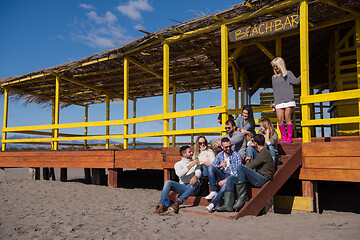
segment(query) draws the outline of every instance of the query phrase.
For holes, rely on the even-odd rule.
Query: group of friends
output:
[[[200,181],[208,182],[210,187],[210,193],[204,198],[212,202],[206,208],[208,212],[228,212],[239,211],[244,205],[247,199],[246,192],[247,184],[252,187],[261,188],[267,181],[271,180],[279,161],[277,151],[278,135],[269,119],[262,119],[260,123],[260,131],[256,134],[253,114],[251,106],[247,105],[243,107],[242,114],[236,120],[230,119],[225,122],[226,135],[209,144],[204,136],[199,136],[196,140],[193,153],[189,146],[181,146],[180,151],[181,160],[174,165],[175,172],[179,179],[179,183],[168,179],[164,185],[159,202],[156,207],[155,213],[163,213],[167,211],[178,213],[180,206],[190,196],[195,196],[199,194],[201,187]],[[276,112],[282,143],[292,143],[292,124],[291,117],[295,104],[293,85],[300,83],[301,77],[296,78],[292,72],[286,69],[285,63],[282,58],[278,57],[271,62],[274,72],[272,79],[274,102],[270,107]],[[180,195],[174,203],[168,206],[170,190]],[[218,206],[223,198],[223,205]],[[284,119],[287,126],[287,132],[285,126]]]

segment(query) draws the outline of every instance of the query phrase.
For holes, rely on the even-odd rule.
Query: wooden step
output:
[[[204,215],[209,215],[217,217],[232,219],[237,219],[243,216],[250,215],[257,216],[260,212],[276,193],[281,187],[291,176],[301,164],[302,157],[301,144],[293,144],[297,146],[297,150],[290,156],[288,155],[282,156],[283,164],[278,167],[278,169],[274,175],[272,180],[268,181],[262,188],[252,188],[248,189],[247,194],[250,199],[245,204],[243,208],[237,213],[208,213],[205,207],[212,201],[207,200],[203,197],[189,197],[186,202],[184,202],[182,206],[181,211],[194,213]],[[169,197],[174,202],[176,198],[176,194],[174,194]],[[287,148],[291,149],[295,148],[292,146]]]

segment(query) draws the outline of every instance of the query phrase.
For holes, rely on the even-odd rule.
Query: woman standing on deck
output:
[[[292,143],[293,127],[291,116],[295,106],[296,106],[294,95],[293,85],[298,85],[301,81],[301,75],[297,79],[292,72],[286,69],[286,66],[284,61],[281,57],[277,57],[270,62],[272,66],[274,71],[274,75],[272,77],[272,84],[273,90],[274,102],[271,106],[271,108],[276,109],[276,113],[278,121],[279,127],[280,132],[282,137],[282,143]],[[284,123],[284,116],[287,127],[287,133]]]
[[[252,108],[251,107],[250,105],[246,105],[243,107],[242,114],[236,120],[236,126],[238,129],[238,131],[242,132],[246,137],[247,141],[249,141],[255,134],[255,125]]]

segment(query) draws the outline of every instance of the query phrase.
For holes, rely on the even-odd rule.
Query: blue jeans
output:
[[[167,200],[168,200],[170,191],[173,191],[181,195],[178,199],[182,204],[189,196],[198,194],[198,193],[200,189],[200,183],[197,181],[194,185],[188,184],[182,184],[171,180],[167,180],[164,185],[163,189],[162,190],[161,197],[159,203],[163,205],[164,206],[166,206]]]
[[[226,186],[223,192],[228,191],[234,191],[234,188],[235,184],[240,183],[245,183],[247,179],[249,183],[253,186],[257,188],[259,188],[263,186],[268,180],[268,179],[263,176],[252,169],[243,165],[239,165],[237,171],[238,169],[238,176],[233,175],[227,178]]]
[[[208,171],[209,173],[208,166],[204,165],[201,165],[202,176],[208,176]]]
[[[221,187],[219,192],[215,198],[211,203],[215,204],[214,205],[215,208],[218,204],[219,206],[219,204],[221,200],[224,196],[224,191],[225,193],[227,186],[226,188],[227,182],[225,182]],[[226,179],[230,179],[229,178],[234,176],[234,177],[238,178],[236,176],[232,175],[231,175]]]
[[[218,168],[211,164],[208,168],[208,175],[210,187],[211,191],[215,191],[217,190],[216,183],[217,181],[221,181],[231,175],[227,173],[224,173],[218,169]]]
[[[264,176],[250,168],[245,166],[246,165],[239,165],[237,169],[238,171],[238,183],[245,183],[246,181],[246,180],[254,186],[254,187],[259,188],[263,186],[268,180],[268,179],[264,177]]]
[[[250,158],[255,159],[258,153],[258,151],[252,146],[248,146],[246,150],[246,157],[252,157]],[[268,145],[267,148],[269,151],[272,157],[275,161],[275,166],[279,165],[278,164],[278,156],[276,154],[275,149],[272,145]]]

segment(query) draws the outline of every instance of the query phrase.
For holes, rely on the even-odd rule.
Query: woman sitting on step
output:
[[[277,154],[278,135],[273,126],[273,124],[270,119],[266,118],[265,118],[260,121],[260,131],[257,133],[263,135],[265,138],[265,145],[271,154],[275,164],[275,168],[278,165],[279,161],[278,152]],[[246,150],[246,155],[245,162],[250,161],[256,157],[258,153],[258,152],[254,147],[254,142],[250,141]]]

